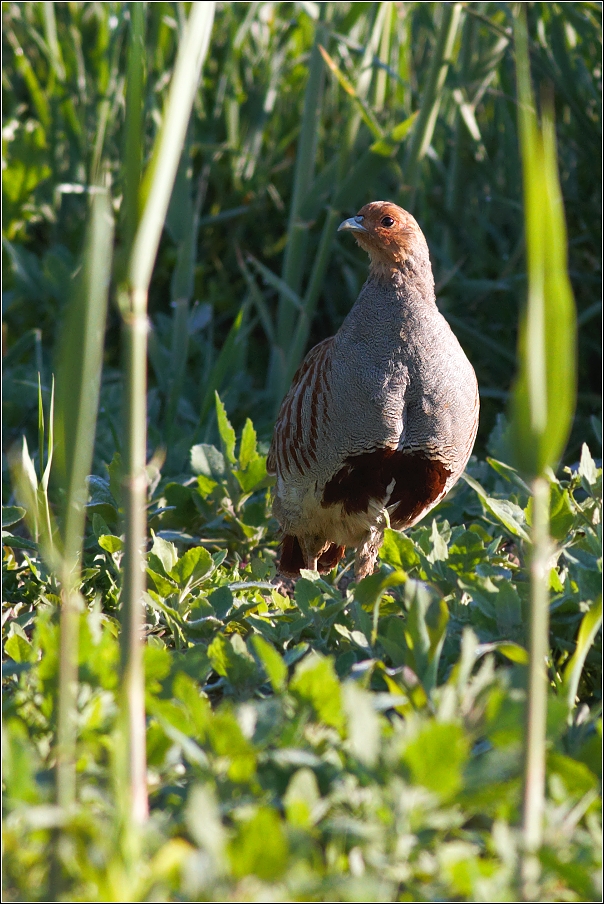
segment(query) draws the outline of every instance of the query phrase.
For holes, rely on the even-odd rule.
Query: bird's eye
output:
[[[381,220],[381,225],[387,228],[389,228],[394,224],[394,220],[392,217],[388,216],[384,216]]]

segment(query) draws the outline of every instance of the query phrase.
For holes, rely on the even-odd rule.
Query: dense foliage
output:
[[[122,540],[110,531],[119,523],[118,462],[114,462],[108,479],[94,479],[89,509],[92,524],[82,590],[87,605],[81,619],[78,769],[82,805],[69,830],[75,846],[63,862],[80,900],[158,899],[177,887],[189,900],[477,900],[515,900],[521,771],[524,646],[528,593],[523,548],[530,518],[527,489],[512,470],[496,460],[471,466],[469,478],[438,509],[437,518],[404,536],[388,531],[378,573],[346,588],[346,570],[324,580],[308,571],[294,590],[275,582],[275,542],[268,540],[269,508],[264,457],[258,454],[251,421],[245,426],[237,451],[229,423],[222,417],[222,451],[202,443],[191,450],[192,479],[158,484],[150,517],[155,536],[148,557],[146,696],[152,816],[145,867],[122,872],[116,851],[111,771],[114,758],[119,623],[117,617]],[[598,591],[601,474],[585,446],[580,466],[553,483],[552,530],[559,547],[549,576],[552,593],[549,674],[552,687],[548,716],[548,796],[542,900],[594,900],[598,894],[598,777],[601,771],[601,737],[594,727],[600,698],[601,642],[590,648],[589,621]],[[16,550],[5,561],[5,603],[9,619],[5,649],[7,760],[5,867],[10,898],[47,898],[49,845],[59,814],[53,809],[49,765],[57,650],[56,583],[36,557],[16,553],[23,540],[4,538]]]
[[[141,855],[124,844],[120,795],[119,648],[123,537],[121,397],[123,387],[117,306],[110,316],[81,585],[76,810],[66,814],[55,805],[53,781],[57,713],[59,585],[3,466],[4,899],[10,900],[518,900],[531,499],[529,488],[511,467],[503,408],[514,373],[517,314],[526,282],[510,4],[465,4],[444,84],[434,102],[435,129],[413,180],[408,138],[426,93],[443,3],[219,3],[211,44],[152,282],[149,413],[149,494],[145,656],[148,772],[151,812]],[[265,452],[276,409],[278,371],[339,326],[366,276],[366,260],[335,236],[338,220],[380,196],[412,208],[430,244],[440,302],[479,374],[483,411],[478,445],[464,481],[418,526],[404,535],[388,530],[378,572],[355,586],[350,564],[322,579],[309,571],[294,585],[276,578],[277,526],[271,515]],[[560,174],[569,234],[570,273],[579,320],[579,405],[573,433],[559,476],[551,475],[550,615],[547,795],[538,900],[596,900],[600,897],[601,663],[601,492],[599,405],[599,184],[601,60],[599,3],[528,4],[532,72],[555,101]],[[121,217],[128,3],[3,3],[4,403],[7,446],[26,434],[39,481],[48,461],[39,425],[48,423],[59,326],[79,262],[88,191],[100,172],[110,178],[118,228],[114,280],[118,280],[127,225]],[[147,4],[144,98],[147,161],[159,122],[187,3]],[[316,27],[324,39],[314,114],[306,85]],[[63,489],[50,483],[51,508],[59,512]],[[301,221],[287,223],[296,202]]]

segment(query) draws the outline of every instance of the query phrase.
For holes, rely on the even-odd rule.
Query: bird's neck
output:
[[[350,343],[357,347],[362,343],[371,357],[388,358],[392,351],[393,338],[408,333],[408,324],[417,324],[440,316],[435,302],[433,277],[430,269],[416,269],[413,273],[409,269],[392,267],[387,270],[373,268],[357,299],[336,336],[336,344],[340,346]]]
[[[422,255],[414,257],[407,255],[400,260],[387,259],[379,256],[372,256],[369,271],[368,283],[373,283],[382,292],[390,292],[402,298],[416,298],[424,301],[428,304],[435,304],[434,281],[429,257]]]

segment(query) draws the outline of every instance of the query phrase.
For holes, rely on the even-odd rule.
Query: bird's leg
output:
[[[318,559],[329,546],[329,541],[316,537],[305,537],[299,539],[306,562],[306,569],[313,571],[318,571]]]
[[[364,540],[357,548],[355,559],[355,576],[358,581],[370,574],[373,573],[379,549],[383,541],[383,530],[373,526],[366,535]]]

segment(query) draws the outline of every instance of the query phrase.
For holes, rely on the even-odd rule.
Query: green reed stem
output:
[[[122,678],[125,733],[127,752],[128,783],[126,813],[131,829],[145,821],[148,813],[146,767],[143,651],[144,590],[145,586],[144,567],[147,527],[146,517],[147,483],[146,469],[147,311],[148,288],[183,146],[202,64],[208,49],[214,14],[214,2],[193,4],[179,48],[162,124],[156,142],[152,159],[142,185],[144,207],[133,241],[128,271],[128,286],[121,291],[126,359],[126,435],[125,520],[126,535],[124,563],[122,653]]]
[[[539,873],[539,865],[535,855],[542,842],[542,824],[544,804],[547,700],[547,684],[546,661],[549,649],[549,564],[552,550],[549,532],[549,512],[550,486],[546,478],[538,477],[532,482],[533,512],[531,536],[532,543],[530,567],[531,598],[525,744],[524,765],[523,826],[523,846],[522,875],[524,900],[535,900],[536,890],[535,886]]]
[[[67,314],[57,376],[56,435],[56,455],[61,481],[65,490],[65,506],[61,532],[62,550],[58,568],[62,589],[60,634],[59,687],[56,765],[57,775],[57,801],[59,806],[68,808],[74,803],[76,790],[75,756],[77,712],[78,615],[81,605],[79,590],[87,494],[87,476],[91,470],[102,368],[109,279],[112,258],[113,224],[110,201],[107,192],[99,191],[92,196],[90,220],[81,277]],[[46,470],[42,482],[44,490],[49,477]]]

